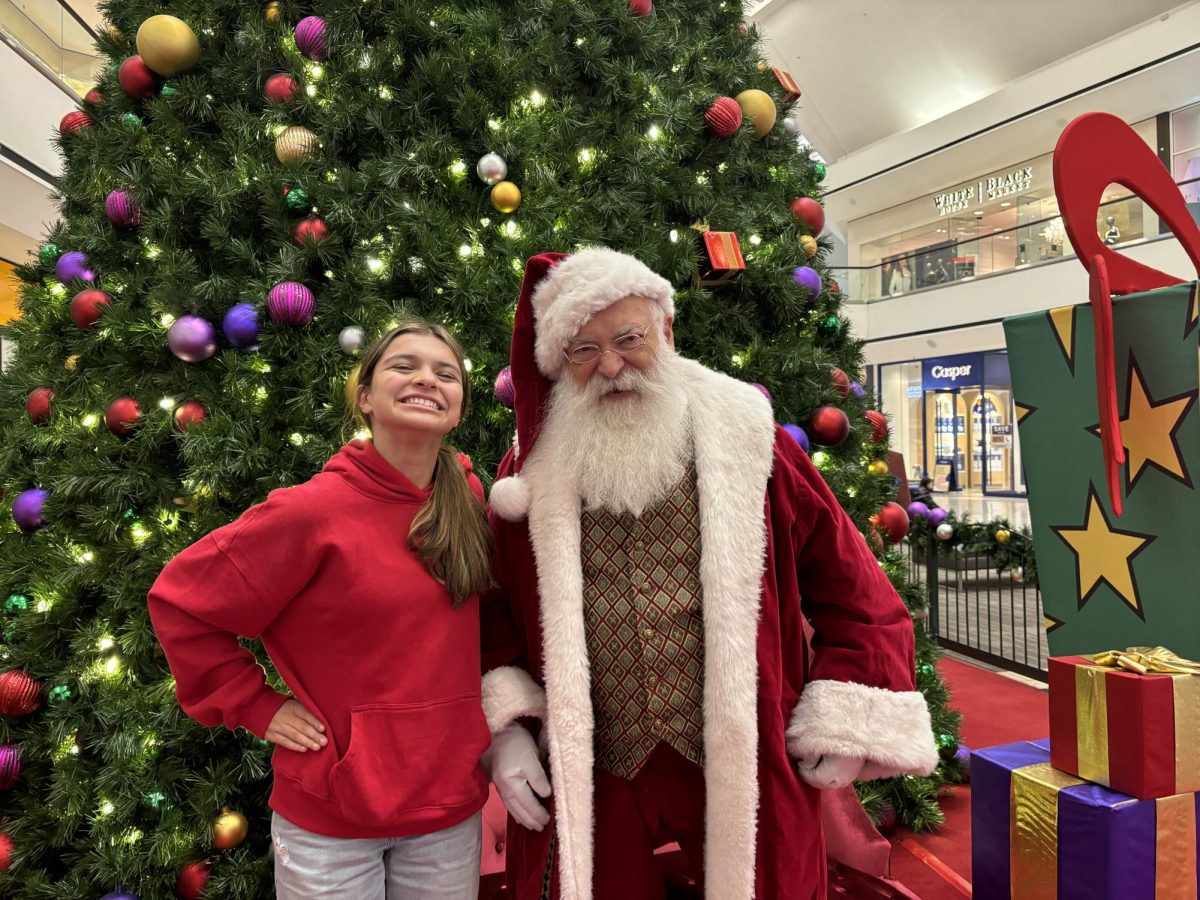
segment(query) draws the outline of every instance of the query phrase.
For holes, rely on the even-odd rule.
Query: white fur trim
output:
[[[693,419],[702,539],[701,577],[705,623],[706,883],[706,895],[715,900],[752,900],[754,891],[758,796],[757,634],[766,543],[764,498],[773,462],[774,426],[768,401],[755,388],[684,360],[682,385]],[[592,900],[594,719],[583,612],[580,506],[576,485],[556,468],[558,449],[543,435],[525,462],[521,477],[530,487],[529,529],[538,568],[551,772],[555,793],[561,900]]]
[[[562,351],[579,330],[592,316],[628,295],[642,296],[658,304],[666,316],[674,315],[673,290],[671,283],[634,257],[605,247],[597,246],[579,251],[553,267],[538,285],[532,296],[536,327],[535,356],[539,368],[546,377],[556,380],[565,363]]]
[[[494,734],[519,718],[528,717],[545,718],[546,706],[545,692],[524,669],[513,666],[503,666],[490,671],[482,677],[482,705],[490,730]]]
[[[865,759],[867,763],[860,780],[904,775],[928,775],[937,767],[938,757],[926,700],[919,691],[897,692],[850,682],[820,680],[808,684],[793,712],[786,736],[788,751],[794,758],[819,756],[826,753]]]
[[[530,500],[530,490],[525,479],[514,475],[495,481],[489,496],[489,506],[504,520],[514,522],[523,520],[529,512]]]

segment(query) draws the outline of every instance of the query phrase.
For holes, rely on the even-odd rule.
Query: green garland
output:
[[[1026,526],[1014,527],[1007,518],[998,518],[985,522],[974,522],[967,516],[950,511],[943,523],[952,526],[953,534],[949,540],[942,540],[936,536],[936,526],[932,526],[926,518],[913,519],[907,538],[909,544],[923,557],[932,543],[941,545],[948,549],[957,547],[964,555],[986,555],[998,572],[1012,571],[1018,580],[1031,587],[1037,587],[1039,583],[1035,550],[1031,530]]]

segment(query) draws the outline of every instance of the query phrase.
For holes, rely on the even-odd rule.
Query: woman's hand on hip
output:
[[[267,740],[287,749],[302,752],[309,750],[319,750],[327,744],[327,739],[324,734],[325,727],[316,716],[309,711],[297,700],[289,698],[279,709],[271,721],[264,736]]]

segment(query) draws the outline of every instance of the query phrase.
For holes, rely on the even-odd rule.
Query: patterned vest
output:
[[[694,466],[665,500],[639,517],[600,510],[582,513],[582,556],[585,627],[591,670],[597,768],[617,776],[632,779],[661,740],[693,762],[703,765],[703,633],[698,490]]]

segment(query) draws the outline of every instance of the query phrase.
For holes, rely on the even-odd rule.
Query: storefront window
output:
[[[1025,490],[1007,354],[1001,351],[945,357],[881,366],[879,378],[882,408],[892,418],[892,449],[903,454],[910,480],[915,481],[926,475],[934,479],[934,490],[995,494],[1022,494]]]
[[[1172,141],[1172,172],[1177,182],[1189,182],[1180,186],[1194,219],[1200,223],[1200,182],[1191,179],[1200,179],[1200,103],[1172,113],[1171,119]]]

